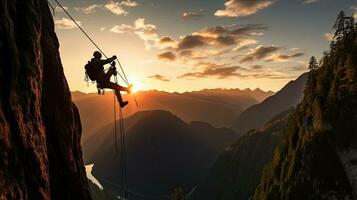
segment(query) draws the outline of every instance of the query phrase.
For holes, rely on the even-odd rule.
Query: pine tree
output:
[[[310,59],[309,66],[309,70],[317,70],[318,68],[318,64],[317,60],[313,55]]]
[[[334,36],[334,39],[338,41],[340,41],[344,38],[345,32],[345,16],[346,16],[344,12],[345,11],[341,11],[338,15],[335,23],[333,27],[335,29],[336,29]]]
[[[183,192],[181,188],[175,188],[173,192],[170,197],[170,200],[184,200],[184,197]]]

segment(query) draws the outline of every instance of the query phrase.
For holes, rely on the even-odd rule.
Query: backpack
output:
[[[85,65],[85,68],[84,66],[86,73],[85,71],[86,75],[87,76],[88,76],[91,81],[96,81],[98,72],[97,68],[91,61],[87,61],[89,62]]]

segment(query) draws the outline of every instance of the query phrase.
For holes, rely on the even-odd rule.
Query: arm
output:
[[[115,56],[112,57],[104,60],[99,60],[100,65],[103,65],[108,64],[115,60],[117,57]]]

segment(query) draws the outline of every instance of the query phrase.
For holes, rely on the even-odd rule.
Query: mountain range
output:
[[[272,91],[266,92],[259,89],[252,90],[248,89],[243,90],[235,89],[206,89],[201,91],[181,93],[172,93],[156,91],[147,91],[137,92],[135,96],[139,105],[137,109],[132,95],[124,95],[124,99],[129,100],[130,104],[122,111],[125,118],[139,111],[152,110],[165,110],[171,112],[180,118],[187,122],[196,121],[200,121],[208,123],[216,127],[230,127],[234,121],[242,111],[251,106],[258,103],[268,97],[274,94]],[[88,94],[78,92],[72,92],[72,99],[75,103],[80,111],[83,130],[83,136],[82,141],[84,142],[102,127],[113,122],[114,118],[113,113],[113,96],[110,91],[105,94],[100,96],[94,93]]]
[[[176,187],[182,187],[186,193],[195,187],[204,177],[218,156],[226,146],[235,141],[240,136],[236,133],[226,128],[215,128],[206,123],[200,122],[195,122],[187,123],[182,120],[171,113],[166,111],[144,111],[137,113],[125,120],[126,132],[127,157],[129,184],[129,188],[137,193],[143,193],[152,196],[159,196],[163,194],[167,194]],[[87,163],[94,163],[93,174],[103,185],[107,189],[119,193],[119,188],[114,183],[120,183],[121,177],[120,168],[121,164],[120,159],[115,159],[115,144],[113,138],[113,125],[108,125],[94,134],[92,138],[83,144],[84,154],[84,158]]]
[[[258,104],[250,107],[240,114],[238,118],[233,122],[232,128],[237,131],[243,134],[252,129],[256,129],[263,128],[266,123],[273,117],[278,114],[292,107],[295,107],[302,99],[304,95],[304,92],[308,75],[306,72],[299,77],[295,80],[291,81],[275,94],[265,99],[265,100]]]

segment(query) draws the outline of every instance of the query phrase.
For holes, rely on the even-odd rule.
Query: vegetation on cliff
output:
[[[270,199],[356,199],[357,186],[355,177],[357,173],[357,147],[356,143],[357,117],[357,29],[352,17],[347,17],[341,11],[335,25],[336,33],[329,52],[325,52],[319,64],[312,58],[310,64],[310,71],[303,101],[292,116],[289,121],[281,143],[276,149],[272,163],[264,170],[263,177],[260,184],[256,190],[253,199],[261,200]]]

